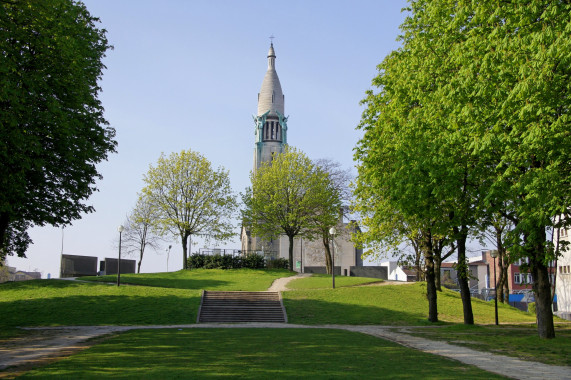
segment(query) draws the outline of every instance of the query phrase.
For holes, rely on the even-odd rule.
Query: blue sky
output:
[[[275,36],[276,67],[285,96],[285,114],[290,116],[288,123],[288,143],[302,150],[312,159],[329,158],[353,168],[352,150],[362,133],[356,130],[363,109],[359,104],[376,73],[376,67],[386,55],[400,46],[396,40],[405,15],[401,10],[407,3],[401,0],[283,1],[85,0],[90,13],[100,19],[114,50],[108,52],[100,97],[107,119],[117,132],[118,152],[98,167],[104,179],[98,182],[99,191],[87,201],[97,209],[64,229],[63,253],[99,257],[117,257],[114,241],[118,236],[117,227],[136,203],[137,194],[143,187],[142,177],[161,154],[190,149],[203,153],[216,167],[221,166],[229,170],[233,189],[240,193],[249,183],[249,173],[252,167],[254,140],[252,116],[257,110],[257,97],[267,66],[267,54],[271,35]],[[24,259],[9,257],[8,264],[23,270],[41,270],[44,278],[59,276],[60,255],[62,251],[62,230],[50,227],[33,228],[30,234],[34,242]],[[166,255],[162,249],[159,253],[147,252],[141,268],[143,272],[166,271]],[[175,243],[170,255],[169,271],[182,268],[182,252],[179,243]],[[220,247],[240,248],[237,237],[234,242]]]

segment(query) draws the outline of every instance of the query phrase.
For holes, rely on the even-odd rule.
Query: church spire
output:
[[[272,41],[267,55],[268,61],[268,66],[258,97],[258,105],[257,114],[254,118],[255,128],[255,136],[254,171],[259,167],[262,162],[271,161],[274,155],[282,153],[287,142],[287,118],[284,114],[284,97],[281,86],[275,67],[276,55]]]
[[[258,95],[258,110],[257,115],[259,116],[265,114],[269,109],[270,115],[278,117],[276,111],[282,114],[284,113],[284,97],[279,79],[275,67],[276,54],[272,42],[268,52],[268,66],[267,71],[263,80],[260,92]]]
[[[275,70],[275,57],[276,59],[275,52],[273,46],[273,42],[272,41],[268,54],[268,70]]]

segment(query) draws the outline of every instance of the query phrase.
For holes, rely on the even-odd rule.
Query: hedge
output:
[[[188,258],[187,263],[188,268],[193,269],[203,268],[204,269],[238,269],[242,268],[257,269],[271,268],[272,269],[288,269],[288,260],[282,258],[274,260],[270,260],[266,261],[262,255],[252,254],[245,256],[238,256],[215,254],[216,255],[194,254]]]

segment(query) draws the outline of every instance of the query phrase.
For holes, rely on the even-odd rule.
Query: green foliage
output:
[[[262,255],[252,254],[245,256],[219,255],[192,254],[188,260],[188,269],[197,269],[201,268],[206,269],[238,269],[242,268],[253,269],[288,269],[288,260],[282,258],[274,260],[266,260]]]
[[[236,199],[230,187],[229,173],[222,168],[215,170],[211,167],[211,163],[203,156],[196,152],[183,150],[179,153],[173,153],[167,157],[162,154],[155,167],[151,165],[148,172],[144,177],[145,187],[142,191],[143,195],[153,206],[156,212],[156,217],[152,222],[154,228],[164,234],[169,232],[181,239],[183,251],[183,266],[186,270],[187,260],[187,243],[189,236],[200,234],[222,241],[229,239],[233,234],[232,216],[237,206]]]
[[[339,191],[331,184],[329,176],[326,172],[315,166],[307,156],[294,148],[288,147],[285,152],[275,156],[271,162],[264,162],[251,176],[252,187],[247,189],[242,198],[244,205],[242,212],[243,223],[249,228],[253,236],[265,239],[274,239],[283,233],[292,239],[296,236],[313,238],[317,232],[321,231],[320,226],[332,226],[336,224],[341,204]],[[293,264],[293,253],[290,240],[289,264],[291,271]]]
[[[22,0],[0,2],[0,50],[3,54],[0,69],[0,180],[0,257],[15,253],[22,257],[30,241],[26,231],[32,225],[65,225],[87,213],[93,211],[93,207],[83,202],[96,190],[95,181],[100,178],[96,165],[107,158],[108,153],[116,151],[115,130],[107,125],[98,96],[100,89],[98,82],[105,67],[102,62],[109,45],[106,36],[106,31],[97,27],[98,19],[92,16],[82,3],[69,0]]]
[[[547,263],[554,258],[553,246],[545,234],[551,228],[569,226],[571,205],[571,131],[569,120],[571,77],[571,39],[567,38],[571,25],[571,3],[559,1],[553,2],[531,1],[526,3],[485,1],[471,2],[456,2],[445,0],[422,0],[411,2],[410,15],[402,26],[402,47],[385,58],[378,68],[380,73],[373,81],[379,92],[369,91],[363,103],[366,107],[360,126],[365,133],[355,150],[355,157],[359,162],[359,176],[356,186],[358,209],[365,215],[364,222],[367,229],[362,242],[392,246],[399,245],[406,231],[430,230],[433,236],[459,235],[464,238],[475,229],[485,229],[492,216],[499,214],[513,223],[514,229],[508,233],[505,246],[511,258],[528,257],[538,304],[538,329],[541,337],[553,337],[553,329]]]
[[[289,262],[287,259],[283,258],[279,258],[275,259],[271,259],[266,262],[266,267],[269,269],[288,269],[289,267]]]
[[[528,303],[528,312],[534,315],[536,314],[536,306],[535,302],[530,302],[532,303]]]
[[[283,379],[298,379],[302,373],[304,378],[319,379],[343,378],[349,379],[378,378],[380,374],[386,378],[454,379],[462,378],[479,379],[494,379],[500,377],[471,366],[399,345],[395,343],[368,335],[353,332],[325,329],[182,329],[138,330],[126,332],[80,352],[67,359],[30,372],[21,378],[55,378],[114,379],[118,377],[129,379],[217,378],[222,377],[260,379],[276,378]]]

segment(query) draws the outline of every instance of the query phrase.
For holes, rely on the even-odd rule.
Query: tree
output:
[[[264,162],[251,177],[252,186],[246,189],[243,199],[244,206],[242,212],[243,224],[249,227],[252,235],[265,239],[273,239],[284,233],[289,239],[289,269],[293,271],[293,241],[296,236],[311,239],[315,238],[317,225],[328,225],[328,228],[336,224],[338,213],[341,205],[337,194],[330,185],[329,175],[315,166],[307,156],[294,148],[288,147],[283,153],[276,155],[271,162]]]
[[[321,238],[324,248],[325,261],[327,274],[332,274],[333,268],[332,268],[331,245],[329,230],[331,226],[338,224],[339,218],[343,217],[346,210],[344,206],[350,203],[352,195],[349,186],[352,177],[349,169],[342,169],[341,164],[337,162],[327,159],[319,159],[314,161],[314,165],[320,170],[327,175],[327,180],[322,184],[327,187],[332,197],[331,203],[343,205],[339,209],[337,215],[333,213],[331,204],[324,204],[324,209],[320,212],[314,215],[314,220],[317,233]],[[338,235],[348,235],[350,231],[337,231]]]
[[[179,153],[172,153],[168,158],[162,153],[155,168],[151,165],[148,172],[144,177],[145,187],[141,192],[156,209],[157,216],[151,224],[162,234],[169,232],[181,239],[183,255],[183,268],[187,270],[188,240],[192,235],[209,235],[214,238],[223,241],[229,239],[233,234],[232,216],[237,206],[236,198],[231,189],[229,175],[223,168],[213,169],[210,162],[203,156],[196,152],[184,150]]]
[[[135,207],[128,216],[125,223],[122,242],[126,254],[138,254],[139,258],[137,266],[137,273],[140,273],[140,268],[145,251],[147,247],[157,251],[160,247],[161,238],[153,228],[153,224],[157,218],[156,207],[151,203],[147,197],[140,195]]]
[[[436,236],[450,235],[457,241],[460,265],[464,265],[463,254],[467,237],[486,227],[491,215],[499,213],[515,226],[506,236],[505,247],[510,259],[528,258],[536,299],[539,337],[555,337],[547,263],[557,255],[546,233],[554,229],[554,216],[563,215],[568,225],[571,196],[569,163],[571,159],[571,130],[568,125],[571,39],[564,37],[571,24],[569,17],[571,4],[561,1],[547,2],[533,1],[523,4],[511,2],[460,2],[445,0],[419,0],[411,3],[411,15],[401,27],[403,31],[403,47],[386,58],[379,67],[380,73],[373,83],[381,88],[379,94],[368,93],[365,103],[367,107],[361,125],[366,132],[356,151],[356,157],[362,161],[362,196],[365,184],[371,185],[375,196],[406,217],[415,217]],[[468,299],[462,290],[465,322],[469,323]]]
[[[83,202],[96,190],[95,181],[101,177],[95,166],[107,158],[108,153],[115,151],[114,131],[103,117],[103,108],[98,98],[100,89],[98,82],[105,67],[101,61],[109,47],[105,30],[96,28],[99,20],[91,15],[83,4],[69,0],[23,0],[0,2],[0,120],[0,180],[0,256],[16,254],[23,257],[30,240],[26,231],[32,225],[64,225],[95,209]]]

